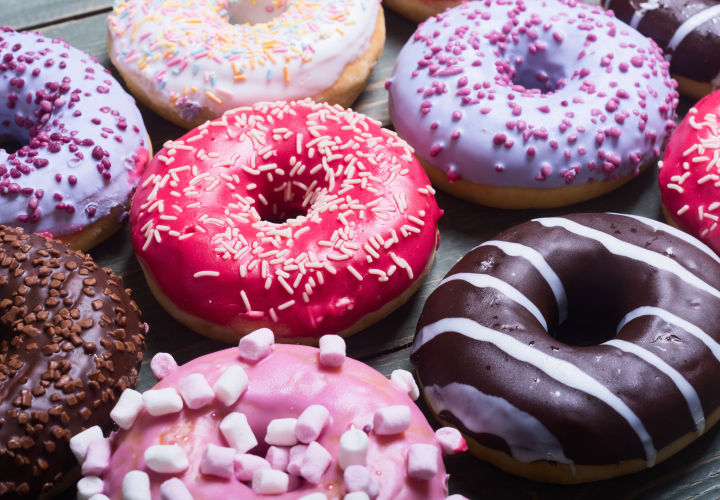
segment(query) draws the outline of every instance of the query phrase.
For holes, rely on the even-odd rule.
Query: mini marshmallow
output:
[[[102,492],[104,487],[103,480],[96,476],[89,475],[80,479],[77,483],[77,500],[89,500],[92,496]]]
[[[269,328],[261,328],[254,331],[240,339],[238,347],[240,357],[246,361],[254,363],[269,355],[273,348],[274,342],[274,334]]]
[[[252,481],[255,471],[261,469],[272,469],[271,464],[266,460],[256,455],[248,454],[236,454],[234,458],[234,467],[235,477],[240,481]]]
[[[351,465],[365,465],[366,461],[366,456],[369,440],[367,435],[364,431],[354,428],[343,433],[340,439],[340,447],[338,457],[339,466],[344,470]]]
[[[321,365],[331,368],[339,368],[343,363],[346,356],[346,345],[344,339],[338,335],[325,335],[319,338],[319,361]]]
[[[144,406],[142,394],[135,390],[128,388],[123,391],[117,403],[109,415],[117,425],[122,429],[127,430],[132,426],[136,418]]]
[[[409,371],[401,369],[396,369],[391,373],[390,378],[392,384],[401,391],[406,392],[413,401],[417,400],[419,398],[420,392],[413,376]]]
[[[468,449],[467,443],[461,433],[455,427],[442,427],[435,432],[435,439],[441,447],[443,454],[453,454],[462,452]]]
[[[454,494],[447,497],[446,500],[469,500],[468,498],[462,495],[458,494]]]
[[[125,474],[123,479],[121,488],[123,497],[123,500],[151,500],[150,481],[148,474],[139,470],[132,470]]]
[[[267,451],[265,458],[270,465],[272,469],[286,471],[289,464],[289,449],[285,447],[270,446]]]
[[[105,438],[97,439],[91,442],[88,447],[85,460],[82,465],[81,470],[82,475],[87,476],[100,476],[108,467],[110,462],[111,450],[110,440]]]
[[[301,468],[304,454],[308,447],[308,446],[303,444],[299,444],[290,448],[289,453],[289,462],[287,466],[287,472],[292,475],[299,476],[301,475]]]
[[[86,457],[89,445],[95,440],[104,439],[102,431],[100,427],[96,425],[85,430],[77,434],[70,439],[70,447],[78,462],[82,463]]]
[[[89,498],[89,500],[110,500],[110,498],[105,495],[101,493],[98,493]]]
[[[315,492],[304,496],[299,498],[298,500],[328,500],[327,496],[324,494],[319,492]]]
[[[436,475],[438,471],[438,454],[439,450],[436,445],[428,444],[414,444],[409,447],[407,467],[408,474],[411,478],[425,480],[430,479]]]
[[[174,388],[166,388],[155,390],[147,390],[142,395],[145,406],[150,415],[155,416],[160,416],[168,414],[176,413],[182,410],[183,406],[183,402],[180,396]]]
[[[269,422],[266,433],[265,440],[267,444],[279,446],[292,446],[298,443],[295,431],[297,420],[296,418],[283,418],[279,419],[274,419]]]
[[[364,492],[353,492],[346,494],[343,498],[343,500],[369,500],[369,496]]]
[[[327,408],[321,405],[316,404],[307,407],[300,415],[297,420],[297,424],[295,430],[295,434],[299,442],[304,443],[309,443],[316,440],[322,432],[329,419],[329,412]]]
[[[164,473],[177,473],[185,471],[189,466],[189,462],[185,450],[177,444],[171,445],[154,445],[147,448],[144,453],[144,459],[147,467],[155,472]]]
[[[238,365],[230,365],[217,380],[213,386],[213,389],[218,400],[228,406],[234,404],[237,400],[247,388],[248,384],[248,379],[247,375],[242,367]]]
[[[178,478],[171,478],[161,484],[160,488],[161,500],[193,500],[193,497],[183,482]]]
[[[229,445],[239,453],[245,453],[256,446],[258,442],[244,414],[237,412],[231,412],[220,422],[220,430]]]
[[[252,488],[256,494],[267,495],[282,494],[288,491],[289,478],[286,473],[278,470],[266,469],[259,469],[254,473],[252,481]]]
[[[193,373],[181,379],[178,383],[177,389],[188,408],[193,409],[198,409],[208,404],[213,401],[215,397],[215,393],[208,383],[204,375],[200,373]]]
[[[303,456],[301,470],[301,476],[311,483],[316,485],[320,483],[323,475],[333,460],[330,452],[317,442],[313,441],[308,446]]]
[[[178,366],[172,355],[164,352],[159,352],[153,356],[150,363],[150,367],[153,374],[159,381],[177,368]]]
[[[393,405],[376,410],[373,419],[373,432],[377,435],[392,435],[401,433],[409,428],[411,421],[411,415],[410,408],[405,405]]]
[[[234,458],[237,452],[234,448],[218,446],[210,442],[205,449],[200,465],[200,471],[204,474],[216,476],[223,478],[232,478],[234,471]]]
[[[379,492],[379,488],[377,482],[370,472],[365,466],[357,465],[351,465],[345,469],[343,477],[344,488],[349,492],[364,492],[371,498],[375,498]]]

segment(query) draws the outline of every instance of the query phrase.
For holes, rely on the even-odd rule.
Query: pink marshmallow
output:
[[[252,488],[255,493],[263,495],[273,495],[286,493],[288,489],[289,478],[287,474],[279,470],[263,469],[258,469],[254,474],[252,482]]]
[[[390,376],[391,383],[398,389],[408,394],[410,398],[414,401],[419,398],[420,392],[413,376],[408,370],[398,369],[392,372]]]
[[[410,408],[405,405],[394,405],[378,409],[374,414],[373,421],[373,432],[377,435],[392,435],[401,433],[409,428],[411,420],[411,415]]]
[[[276,446],[270,446],[267,451],[265,458],[271,466],[272,469],[286,471],[289,463],[289,448]]]
[[[200,465],[200,470],[203,474],[226,478],[232,478],[234,470],[234,459],[237,451],[234,448],[218,446],[210,442],[205,449]]]
[[[240,356],[243,360],[254,363],[269,355],[273,348],[274,342],[274,336],[272,331],[267,328],[262,328],[252,332],[239,340],[238,348]]]
[[[177,368],[178,366],[172,355],[164,352],[159,352],[153,356],[150,363],[150,367],[153,374],[159,381]]]
[[[208,383],[204,375],[200,373],[193,373],[179,380],[177,388],[182,397],[189,409],[198,409],[208,404],[213,401],[215,397],[215,393]]]
[[[319,484],[324,473],[332,462],[332,455],[321,445],[317,442],[313,441],[308,446],[303,456],[301,470],[301,476],[312,484]]]
[[[178,478],[174,477],[163,482],[160,487],[161,500],[194,500],[186,485]]]
[[[250,454],[236,454],[234,458],[234,467],[235,477],[240,481],[252,481],[255,471],[261,469],[272,469],[271,464],[266,460],[256,455]]]
[[[438,429],[435,433],[435,439],[441,447],[443,454],[453,454],[466,451],[468,448],[467,444],[461,433],[456,428],[450,427],[445,427]]]
[[[325,335],[319,338],[319,347],[320,351],[319,356],[319,361],[321,365],[331,368],[339,368],[343,363],[346,356],[346,345],[344,339],[337,335]]]
[[[436,445],[428,444],[414,444],[409,447],[407,468],[408,476],[415,479],[426,480],[430,479],[436,475],[438,471],[438,456],[439,450]]]
[[[287,468],[287,472],[292,475],[299,476],[301,475],[301,469],[303,457],[304,454],[307,449],[307,445],[302,444],[298,444],[290,448],[289,453],[289,462]]]
[[[367,494],[369,498],[375,498],[379,492],[379,488],[377,482],[366,467],[361,465],[351,465],[345,469],[343,477],[343,483],[347,492],[363,492]]]
[[[81,472],[83,476],[101,476],[109,465],[111,453],[110,439],[102,438],[104,439],[96,439],[89,444],[85,460],[82,465]]]
[[[315,404],[307,407],[298,417],[295,429],[295,434],[298,440],[302,443],[309,443],[316,440],[320,435],[328,422],[329,416],[329,411],[324,406]]]

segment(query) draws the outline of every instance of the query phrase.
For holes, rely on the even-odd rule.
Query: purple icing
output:
[[[138,181],[148,155],[145,126],[132,97],[127,94],[104,67],[88,55],[59,40],[52,40],[35,33],[18,33],[9,28],[0,28],[0,137],[11,137],[23,145],[12,154],[0,148],[0,223],[58,236],[71,234],[107,215],[114,206],[126,203]]]
[[[486,0],[464,3],[422,23],[400,53],[388,85],[391,118],[399,135],[411,144],[419,157],[447,173],[451,180],[461,178],[475,183],[508,187],[553,188],[575,183],[586,183],[639,173],[639,166],[656,158],[673,128],[677,98],[676,85],[657,45],[601,8],[570,0]]]

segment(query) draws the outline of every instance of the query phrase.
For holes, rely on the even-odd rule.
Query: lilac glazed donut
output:
[[[673,128],[678,94],[659,46],[602,9],[571,0],[486,0],[465,3],[423,22],[399,54],[392,77],[387,83],[391,118],[399,135],[414,147],[434,184],[453,195],[482,204],[502,208],[546,208],[566,205],[599,196],[627,182],[655,161]]]
[[[87,249],[100,242],[118,229],[149,156],[150,145],[142,118],[133,100],[107,70],[91,56],[59,40],[52,40],[35,33],[16,32],[9,28],[0,28],[0,223],[62,239],[76,248]],[[2,148],[3,139],[15,139],[22,147],[13,153]]]

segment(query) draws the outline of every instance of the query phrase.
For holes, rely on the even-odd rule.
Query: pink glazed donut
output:
[[[273,344],[272,332],[264,328],[243,339],[251,342],[201,357],[178,368],[168,354],[158,354],[151,364],[162,380],[142,395],[134,390],[125,391],[111,415],[121,428],[106,439],[88,432],[74,436],[72,442],[88,442],[83,467],[85,477],[78,485],[79,493],[87,498],[100,493],[112,499],[184,499],[256,498],[299,499],[313,493],[312,499],[339,499],[351,492],[364,492],[376,500],[445,499],[447,479],[441,453],[465,450],[465,443],[458,432],[453,444],[453,430],[446,428],[435,433],[408,394],[417,387],[408,372],[393,373],[393,382],[363,363],[308,346]],[[327,336],[331,342],[341,337]]]
[[[333,333],[348,335],[368,326],[401,305],[420,285],[431,266],[437,242],[437,221],[440,215],[429,180],[406,143],[374,121],[352,111],[306,100],[294,102],[263,103],[230,111],[221,118],[198,127],[176,141],[168,142],[149,165],[132,203],[130,218],[132,243],[154,295],[175,318],[201,334],[232,343],[241,335],[261,327],[271,327],[278,337],[295,342],[316,342],[319,335]]]
[[[600,8],[571,0],[486,0],[469,2],[431,18],[418,27],[397,58],[392,78],[388,81],[390,114],[398,134],[414,147],[434,184],[458,197],[499,208],[549,208],[579,202],[608,192],[633,178],[657,158],[673,126],[678,94],[658,45]]]

